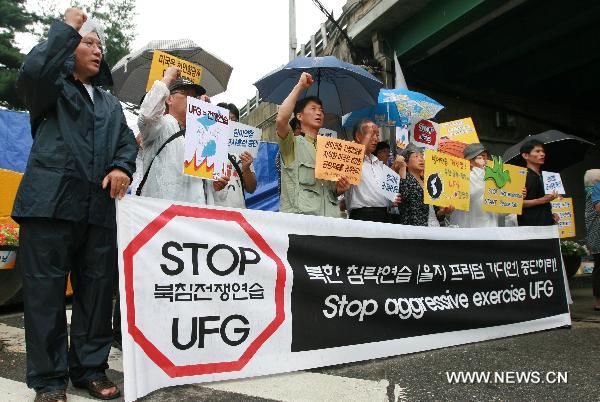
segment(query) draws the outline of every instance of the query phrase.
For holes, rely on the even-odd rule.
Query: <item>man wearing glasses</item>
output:
[[[106,39],[100,26],[79,9],[68,8],[63,21],[56,21],[50,27],[47,40],[34,47],[20,69],[17,86],[30,112],[33,140],[29,161],[15,200],[12,216],[20,225],[20,245],[17,262],[23,273],[24,320],[27,351],[27,384],[36,391],[35,402],[66,402],[66,390],[69,380],[77,387],[87,388],[91,395],[101,399],[115,399],[121,394],[117,386],[106,377],[107,361],[112,342],[111,323],[113,277],[117,258],[115,204],[113,199],[124,195],[135,169],[135,138],[127,125],[118,99],[100,87],[112,83],[110,69],[103,56],[102,44]],[[74,290],[71,326],[68,332],[65,311],[65,291],[69,272]]]
[[[150,168],[149,172],[145,172],[147,178],[141,190],[141,195],[150,197],[189,202],[200,204],[206,204],[204,185],[204,180],[184,175],[182,163],[184,159],[185,139],[180,130],[185,130],[187,100],[188,96],[195,97],[206,101],[210,101],[204,88],[188,79],[180,76],[180,69],[176,67],[169,67],[165,72],[163,79],[155,81],[141,104],[138,121],[141,137],[141,144],[143,151],[143,165],[146,169]]]

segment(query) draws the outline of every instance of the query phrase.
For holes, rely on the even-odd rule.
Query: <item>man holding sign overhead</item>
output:
[[[350,185],[347,179],[343,176],[337,182],[315,179],[316,147],[316,141],[319,129],[323,126],[324,113],[320,99],[316,97],[308,97],[298,100],[299,95],[315,82],[309,73],[303,73],[296,85],[280,107],[276,119],[276,125],[280,148],[281,158],[281,187],[280,208],[281,212],[285,212],[332,217],[339,217],[337,197],[346,191]],[[302,131],[301,135],[295,137],[289,123],[292,112],[300,123]]]
[[[208,99],[202,86],[194,83],[188,79],[180,77],[180,69],[176,67],[168,67],[162,80],[156,80],[142,102],[138,122],[140,130],[142,147],[144,151],[143,165],[146,170],[138,191],[144,196],[202,204],[206,204],[204,188],[204,180],[183,174],[182,164],[184,159],[185,142],[184,135],[186,123],[186,109],[188,96]]]

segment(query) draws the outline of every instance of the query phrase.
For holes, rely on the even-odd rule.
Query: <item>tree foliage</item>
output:
[[[14,85],[18,69],[23,60],[24,55],[19,50],[15,43],[15,34],[21,32],[28,32],[30,27],[35,21],[35,16],[25,10],[25,0],[0,0],[0,42],[0,105],[12,108],[20,109],[24,106],[17,95]]]
[[[15,34],[21,32],[27,32],[35,34],[39,40],[45,39],[52,22],[63,19],[65,8],[53,0],[0,0],[0,56],[0,105],[15,109],[20,109],[24,107],[16,92],[15,85],[16,76],[24,57],[15,42]],[[135,0],[71,0],[70,7],[76,7],[84,10],[91,17],[99,21],[106,34],[105,58],[109,66],[113,66],[117,61],[130,52],[130,45],[135,35],[135,25],[133,21],[135,13]]]
[[[106,34],[106,42],[105,57],[108,64],[112,67],[119,60],[130,52],[130,47],[135,35],[135,25],[133,21],[135,13],[135,0],[72,0],[70,7],[76,7],[82,9],[91,17],[99,21],[103,28]],[[57,19],[62,19],[64,10],[58,9],[56,3],[51,0],[38,0],[38,15],[40,22],[38,29],[38,35],[42,38],[46,37],[50,24]]]

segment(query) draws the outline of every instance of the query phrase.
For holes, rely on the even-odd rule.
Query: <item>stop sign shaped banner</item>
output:
[[[411,128],[410,133],[410,137],[409,142],[419,147],[433,150],[437,150],[438,146],[439,138],[439,125],[436,123],[429,120],[420,120]]]
[[[137,234],[123,252],[128,332],[151,360],[171,377],[191,376],[241,370],[284,320],[284,289],[286,273],[283,263],[261,236],[245,219],[240,212],[218,211],[197,207],[172,205],[154,219]],[[208,222],[217,229],[214,236],[206,236],[205,232],[194,229]],[[148,268],[160,273],[151,281],[146,281]],[[157,320],[158,316],[167,317],[167,321]],[[192,304],[198,309],[183,309]],[[172,336],[164,336],[166,330]]]

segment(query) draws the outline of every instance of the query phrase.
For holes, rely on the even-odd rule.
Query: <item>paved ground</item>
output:
[[[290,401],[356,401],[503,400],[559,400],[600,401],[600,313],[592,311],[591,287],[589,278],[575,282],[573,291],[572,328],[554,330],[419,353],[275,376],[270,376],[247,380],[216,383],[199,386],[183,386],[160,390],[146,397],[142,401],[262,401],[267,400]],[[14,401],[33,400],[33,392],[25,387],[25,361],[22,311],[0,311],[0,399]],[[490,381],[452,384],[447,377],[449,372],[475,372],[482,376],[491,373]],[[122,385],[121,353],[113,348],[109,376]],[[69,401],[89,401],[87,393],[74,389],[69,389]],[[516,375],[529,376],[529,384],[524,378],[518,379]],[[506,383],[499,383],[500,376],[504,376]]]

